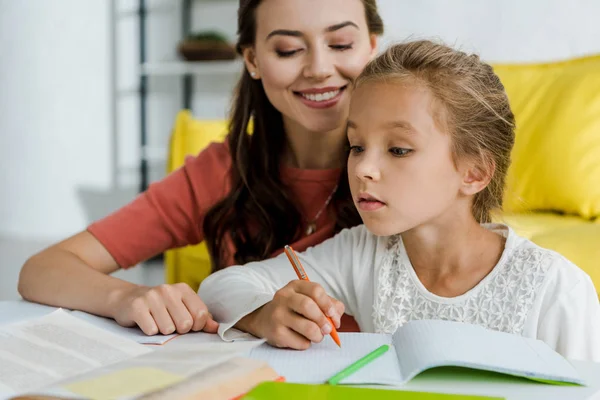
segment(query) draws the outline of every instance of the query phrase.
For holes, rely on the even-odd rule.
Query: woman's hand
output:
[[[121,326],[133,326],[138,325],[146,335],[154,335],[158,333],[169,334],[176,332],[182,334],[191,331],[203,331],[211,333],[217,333],[218,323],[213,320],[205,305],[197,294],[185,282],[169,285],[165,284],[155,287],[138,286],[118,294],[115,309],[114,318]]]
[[[343,303],[327,295],[325,291],[319,284],[301,280],[294,280],[275,293],[273,300],[243,318],[236,324],[236,328],[243,330],[261,338],[265,338],[268,343],[276,347],[297,349],[302,350],[310,347],[311,342],[317,343],[322,341],[325,335],[329,334],[332,328],[326,316],[330,317],[338,329],[340,325],[340,319],[344,312],[345,308]]]

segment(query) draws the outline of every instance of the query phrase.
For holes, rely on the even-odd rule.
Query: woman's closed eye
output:
[[[303,49],[296,49],[292,50],[276,50],[277,55],[280,57],[284,58],[286,57],[290,57],[296,54],[302,50]]]
[[[414,150],[410,149],[397,147],[391,147],[389,150],[389,152],[393,155],[397,157],[404,157],[411,153]]]
[[[330,49],[331,48],[338,51],[343,51],[348,50],[353,48],[353,43],[348,43],[350,44],[342,44],[330,45]]]
[[[303,50],[302,48],[297,48],[299,49],[287,50],[281,50],[277,49],[276,52],[279,57],[284,58],[291,57],[297,54]],[[353,48],[353,43],[348,43],[350,44],[342,44],[330,45],[329,47],[334,50],[337,51],[344,51],[349,50]]]

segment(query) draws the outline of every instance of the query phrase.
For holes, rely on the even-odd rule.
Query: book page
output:
[[[165,343],[176,336],[178,334],[170,334],[168,335],[158,334],[150,336],[146,335],[138,326],[132,327],[124,327],[119,325],[115,320],[98,316],[80,311],[74,310],[76,311],[71,311],[71,315],[86,321],[98,327],[106,330],[128,339],[135,341],[141,344],[150,344],[161,345]]]
[[[151,350],[139,344],[102,330],[73,317],[63,310],[57,310],[46,316],[27,321],[4,326],[0,330],[0,393],[14,394],[38,389],[56,382],[103,366],[112,364],[151,352]]]
[[[436,320],[423,320],[419,321],[410,321],[397,330],[393,336],[393,340],[399,360],[403,384],[421,372],[427,369],[440,366],[455,366],[487,370],[530,378],[536,378],[564,382],[583,383],[572,365],[561,356],[541,341],[512,334],[490,330],[479,326],[457,322]]]
[[[360,333],[339,333],[341,348],[336,345],[329,335],[319,344],[312,344],[308,350],[301,351],[275,348],[266,343],[252,350],[249,354],[250,358],[267,361],[272,368],[289,382],[296,383],[323,383],[334,375],[364,356],[384,344],[391,344],[391,335]],[[401,377],[397,358],[392,345],[390,350],[382,356],[341,382],[341,384],[397,384]]]
[[[178,336],[165,346],[155,347],[153,351],[131,359],[99,368],[73,378],[58,383],[49,390],[44,390],[42,394],[76,394],[80,396],[89,393],[90,388],[104,387],[93,398],[103,398],[102,394],[112,393],[108,398],[120,398],[129,393],[140,395],[168,386],[177,381],[186,379],[193,375],[198,378],[208,371],[220,370],[222,364],[226,368],[229,360],[248,353],[252,348],[262,344],[264,340],[247,341],[235,343],[223,342],[218,335],[198,332]],[[211,385],[215,379],[206,378]]]

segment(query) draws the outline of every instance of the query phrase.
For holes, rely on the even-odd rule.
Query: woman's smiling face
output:
[[[344,126],[348,113],[351,88],[351,83],[360,73],[376,51],[376,37],[369,34],[363,3],[359,0],[263,0],[256,10],[256,38],[254,48],[246,49],[244,53],[249,70],[256,72],[255,77],[261,80],[268,98],[275,108],[281,112],[284,118],[313,132],[326,132]]]

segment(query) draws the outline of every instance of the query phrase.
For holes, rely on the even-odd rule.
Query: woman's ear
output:
[[[495,170],[495,163],[491,160],[477,160],[481,162],[470,162],[465,170],[464,170],[462,183],[460,191],[464,195],[474,195],[487,187],[493,177]]]
[[[243,49],[243,55],[245,66],[252,78],[256,79],[260,79],[260,74],[256,58],[255,52],[253,47],[247,47]]]
[[[377,56],[378,52],[379,38],[377,35],[371,33],[370,38],[370,48],[371,46],[370,58],[373,59]]]

